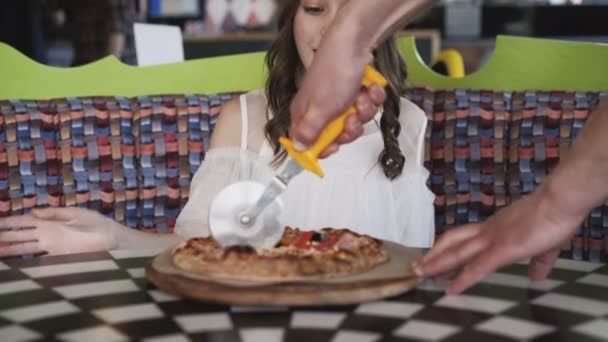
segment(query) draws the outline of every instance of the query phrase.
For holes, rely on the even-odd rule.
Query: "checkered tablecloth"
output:
[[[159,290],[145,280],[144,267],[158,251],[116,251],[108,253],[97,253],[30,259],[13,259],[0,261],[0,341],[51,340],[84,341],[144,340],[149,341],[302,341],[310,342],[335,341],[359,342],[368,341],[589,341],[608,340],[608,266],[561,259],[547,281],[532,283],[526,279],[526,264],[516,264],[501,270],[460,296],[444,296],[440,284],[425,282],[416,289],[398,297],[357,305],[330,307],[249,307],[216,305],[182,299]]]

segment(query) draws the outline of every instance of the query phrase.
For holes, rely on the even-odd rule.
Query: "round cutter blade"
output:
[[[248,224],[241,223],[240,214],[255,204],[265,190],[265,186],[261,183],[252,181],[243,181],[231,184],[218,193],[211,203],[209,215],[209,224],[212,237],[223,246],[238,245],[248,245],[258,248],[271,248],[280,240],[283,230],[279,222],[279,218],[283,205],[281,200],[277,198],[262,211],[257,217]]]

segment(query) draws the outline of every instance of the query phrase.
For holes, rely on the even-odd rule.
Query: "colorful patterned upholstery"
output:
[[[436,195],[436,226],[438,234],[456,225],[484,220],[498,209],[531,192],[545,179],[583,126],[590,113],[608,93],[534,92],[500,92],[471,90],[437,91],[421,88],[411,88],[406,96],[426,111],[429,121],[426,144],[426,165],[431,172],[430,187]],[[563,255],[579,260],[606,261],[608,247],[608,224],[607,205],[594,209],[569,246],[565,246]]]
[[[27,213],[33,207],[56,206],[79,206],[95,209],[130,227],[152,232],[171,232],[178,214],[188,198],[190,179],[203,162],[209,139],[222,104],[237,95],[232,93],[219,95],[179,95],[165,96],[69,98],[46,101],[0,101],[0,216]],[[429,124],[427,132],[426,165],[431,172],[430,187],[436,195],[436,224],[438,234],[456,225],[483,220],[500,208],[535,189],[543,180],[583,126],[590,112],[607,93],[521,92],[500,92],[471,90],[437,91],[421,88],[410,88],[406,95],[427,113]],[[563,254],[576,259],[607,261],[608,206],[602,206],[591,213]]]
[[[193,95],[173,96],[149,96],[130,99],[122,97],[67,98],[48,101],[0,101],[0,216],[26,214],[34,207],[59,206],[78,206],[94,209],[130,227],[149,231],[168,232],[172,231],[177,215],[187,200],[191,178],[202,162],[217,115],[222,104],[232,98],[232,94],[204,96]]]
[[[133,105],[137,108],[133,120],[134,129],[138,148],[137,166],[139,183],[138,205],[134,205],[132,219],[127,221],[128,226],[141,228],[147,231],[172,232],[177,216],[187,201],[189,193],[190,180],[202,163],[207,149],[216,118],[221,109],[221,105],[231,99],[233,95],[225,94],[223,95],[199,96],[194,95],[176,96],[158,96],[140,97],[133,99]]]

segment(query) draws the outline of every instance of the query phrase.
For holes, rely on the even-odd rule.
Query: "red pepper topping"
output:
[[[338,236],[334,234],[332,234],[323,241],[316,245],[315,248],[319,249],[323,249],[330,248],[337,243],[338,239]]]
[[[296,248],[300,248],[301,249],[306,248],[314,234],[314,231],[307,231],[302,234],[299,240],[295,243]]]

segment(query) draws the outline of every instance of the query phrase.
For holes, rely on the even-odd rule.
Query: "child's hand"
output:
[[[33,209],[32,215],[14,216],[0,219],[0,229],[11,229],[0,233],[0,257],[46,252],[51,255],[108,250],[117,247],[116,232],[123,227],[114,220],[105,217],[95,211],[86,209],[69,207],[61,208]]]

